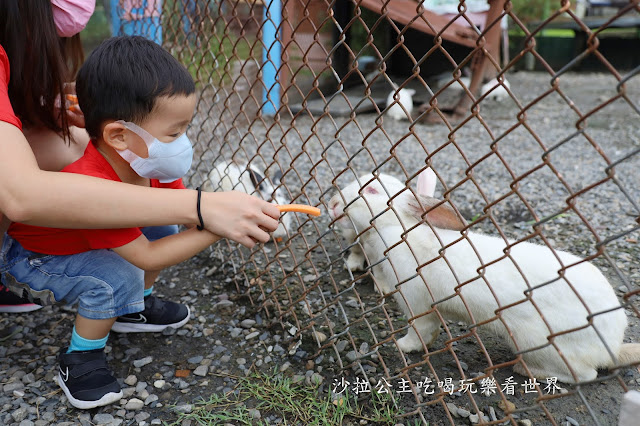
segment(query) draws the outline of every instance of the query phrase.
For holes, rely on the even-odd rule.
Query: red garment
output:
[[[17,223],[13,223],[8,230],[8,234],[20,243],[25,249],[39,253],[57,255],[69,255],[97,249],[108,249],[122,246],[138,238],[141,234],[140,228],[100,229],[62,229],[34,226]],[[76,173],[121,182],[118,176],[111,166],[95,147],[93,143],[89,143],[84,154],[80,159],[64,168],[62,172]],[[164,184],[155,179],[150,179],[151,186],[157,188],[185,189],[181,179]]]
[[[0,44],[0,120],[14,125],[22,130],[21,122],[14,113],[8,95],[8,87],[10,75],[10,64],[6,52]]]

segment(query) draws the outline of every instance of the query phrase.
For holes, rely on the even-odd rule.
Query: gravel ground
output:
[[[415,384],[427,377],[436,380],[480,377],[490,363],[480,350],[484,346],[494,366],[514,359],[504,343],[480,332],[478,338],[460,323],[447,323],[451,338],[444,331],[431,348],[434,353],[425,361],[420,354],[401,355],[394,343],[406,325],[393,301],[383,302],[375,292],[369,274],[354,277],[344,269],[345,244],[324,215],[312,221],[298,215],[289,241],[264,245],[252,253],[223,244],[161,274],[157,293],[192,306],[192,321],[182,329],[157,335],[112,335],[108,345],[110,363],[126,392],[121,404],[85,412],[73,409],[54,383],[57,351],[68,343],[74,315],[68,308],[58,306],[23,315],[1,314],[0,379],[0,424],[155,424],[176,419],[175,411],[190,411],[198,398],[233,389],[235,376],[254,370],[269,372],[277,369],[299,381],[320,384],[320,394],[326,395],[340,379],[364,378],[373,384],[386,377],[392,385],[397,406],[412,419],[423,419],[432,425],[467,424],[479,421],[477,414],[521,424],[616,424],[623,392],[640,388],[640,373],[633,367],[611,377],[603,370],[598,382],[580,387],[564,385],[559,398],[545,399],[547,393],[525,393],[522,385],[527,380],[506,366],[493,372],[500,384],[513,375],[518,389],[504,401],[500,397],[456,392],[439,397],[397,393],[399,379],[408,378]],[[560,214],[570,192],[574,194],[606,178],[606,158],[614,163],[640,148],[639,115],[621,98],[590,115],[585,132],[569,139],[576,131],[577,110],[584,114],[615,96],[615,80],[603,74],[568,74],[559,79],[565,99],[554,93],[526,111],[526,124],[502,136],[517,123],[518,109],[513,101],[484,103],[480,112],[487,125],[473,119],[452,134],[444,125],[410,125],[366,113],[356,117],[300,116],[293,127],[288,120],[247,123],[244,114],[235,115],[203,97],[192,131],[202,159],[190,181],[195,187],[221,151],[223,158],[250,159],[275,171],[274,158],[285,172],[284,183],[294,201],[318,205],[327,202],[336,189],[372,168],[409,179],[425,165],[425,149],[432,154],[431,164],[450,190],[451,199],[467,219],[480,218],[476,229],[496,235],[496,224],[509,237],[520,238],[531,232],[531,221]],[[596,253],[595,244],[607,239],[606,254],[595,259],[620,296],[638,290],[640,269],[637,225],[640,157],[638,153],[617,164],[615,178],[581,193],[575,199],[575,210],[544,223],[543,233],[554,246],[585,257]],[[551,78],[546,74],[521,72],[508,76],[520,105],[526,105],[549,89]],[[513,176],[521,176],[542,164],[542,145],[558,146],[549,156],[550,164],[521,179],[517,189],[532,209],[510,192]],[[630,322],[625,341],[640,341],[640,320],[627,308]],[[640,77],[629,80],[628,99],[640,100]],[[277,414],[254,412],[255,417],[270,423],[283,422]],[[481,159],[473,168],[473,181],[465,180],[467,168]],[[238,82],[235,91],[241,99],[243,89]],[[221,150],[210,141],[225,141]],[[446,342],[459,336],[448,351]],[[509,419],[503,412],[516,409]],[[446,191],[440,183],[436,194]]]

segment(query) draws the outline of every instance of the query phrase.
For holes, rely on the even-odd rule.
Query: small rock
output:
[[[124,383],[130,386],[135,386],[138,380],[136,376],[134,375],[129,375],[124,381]]]
[[[465,418],[470,417],[471,413],[468,410],[458,407],[457,410],[458,415],[461,417]]]
[[[154,359],[150,356],[137,360],[134,360],[133,363],[134,367],[139,368],[140,368],[151,363],[153,360]]]
[[[97,425],[104,425],[113,422],[114,418],[111,414],[103,413],[98,413],[100,414],[96,414],[93,418],[93,423]]]
[[[150,414],[145,412],[143,412],[135,415],[134,418],[138,423],[139,424],[144,423],[144,421],[148,419],[150,416]]]
[[[356,309],[360,308],[360,303],[355,299],[350,299],[344,303],[346,304],[345,305],[352,308]]]
[[[238,358],[237,357],[236,362],[238,365],[242,365],[246,364],[246,359],[244,358]]]
[[[327,340],[327,336],[323,333],[315,330],[313,334],[317,342],[321,344],[325,342]]]
[[[144,405],[143,401],[137,398],[132,398],[127,402],[125,406],[125,410],[138,410],[142,409]]]
[[[489,408],[489,414],[491,421],[497,421],[496,412],[495,414],[495,410],[491,405]]]
[[[19,390],[24,389],[24,385],[22,382],[18,381],[16,382],[9,383],[5,385],[4,384],[3,391],[6,393],[11,393],[16,390]]]
[[[151,394],[145,399],[144,404],[147,405],[148,405],[156,401],[158,401],[159,397],[157,395],[153,394]]]
[[[28,413],[26,407],[20,407],[11,413],[11,416],[15,422],[20,422],[26,418]]]
[[[252,327],[256,324],[256,321],[251,319],[246,319],[240,322],[240,326],[246,329],[250,329]]]
[[[507,400],[500,400],[497,405],[502,411],[507,412],[513,412],[516,408],[515,404]]]
[[[193,409],[193,406],[190,404],[181,404],[183,405],[176,406],[174,409],[175,411],[180,413],[187,414],[191,413]]]
[[[520,419],[522,420],[518,420],[517,423],[518,426],[532,426],[532,421],[528,419]]]
[[[221,309],[230,307],[234,305],[234,302],[233,302],[229,300],[220,300],[222,301],[218,302],[212,306],[214,312],[215,311]]]
[[[255,409],[250,409],[249,408],[248,413],[253,419],[257,419],[256,420],[261,418],[261,414],[259,410]]]
[[[570,416],[566,416],[565,418],[571,425],[576,426],[580,426],[579,422],[571,417]]]
[[[346,340],[341,340],[336,343],[336,347],[337,351],[341,353],[342,352],[344,351],[348,343]]]
[[[128,387],[123,389],[122,390],[123,394],[123,398],[128,398],[134,395],[135,391],[135,388],[133,387]]]
[[[165,385],[166,381],[164,380],[156,380],[155,382],[154,380],[153,386],[158,389],[160,389]]]
[[[189,358],[187,361],[188,363],[193,364],[200,364],[204,357],[202,356],[194,356],[196,357]]]
[[[309,378],[309,384],[314,386],[318,386],[323,382],[324,378],[323,376],[318,373],[313,373]]]
[[[194,375],[202,377],[206,376],[208,372],[208,366],[204,365],[201,365],[197,367],[193,372]]]
[[[448,409],[450,413],[454,418],[458,418],[459,416],[458,411],[458,407],[456,407],[453,403],[447,402],[449,403],[446,403]]]
[[[469,421],[473,424],[477,424],[479,421],[479,415],[477,414],[470,414],[469,419]]]
[[[256,331],[249,334],[245,337],[245,340],[249,340],[254,338],[258,336],[259,336],[260,332],[258,331]]]

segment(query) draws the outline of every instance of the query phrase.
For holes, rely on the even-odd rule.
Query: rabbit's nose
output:
[[[338,204],[339,204],[337,200],[331,200],[329,204],[329,211],[330,215],[332,218],[336,218],[340,213],[338,208]]]

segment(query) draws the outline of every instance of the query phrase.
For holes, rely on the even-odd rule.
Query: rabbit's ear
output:
[[[424,196],[433,197],[435,193],[435,189],[437,181],[437,177],[431,168],[427,168],[427,169],[420,173],[418,177],[417,189],[418,194]]]
[[[262,189],[262,183],[264,179],[264,177],[252,167],[249,167],[247,171],[249,172],[249,176],[252,183],[256,189]]]
[[[379,193],[378,189],[371,185],[369,185],[365,187],[363,192],[369,194],[375,195]]]
[[[442,204],[438,205],[441,201],[435,198],[428,196],[418,195],[418,200],[412,197],[407,204],[409,212],[412,216],[418,220],[422,220],[423,215],[427,212],[427,221],[432,225],[437,228],[460,231],[466,228],[467,224],[464,220],[460,219],[453,208],[447,204]]]

